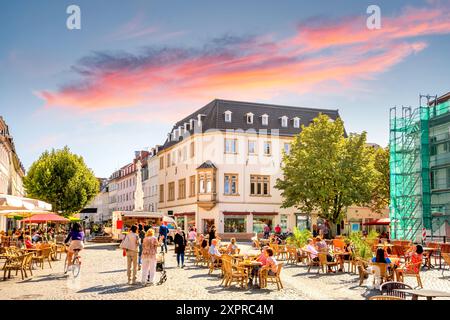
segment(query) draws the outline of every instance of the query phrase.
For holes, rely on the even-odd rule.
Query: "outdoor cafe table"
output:
[[[427,247],[422,247],[425,252],[427,252],[427,258],[424,254],[424,258],[426,259],[424,265],[421,267],[427,267],[429,269],[434,267],[431,263],[431,255],[434,253],[432,252],[438,250],[437,248]]]
[[[246,268],[248,271],[249,278],[250,277],[252,276],[252,271],[254,268],[262,266],[262,263],[257,261],[244,261],[239,263],[238,262],[238,267],[239,266]],[[255,281],[255,285],[258,278],[258,277],[256,277]]]
[[[412,300],[418,300],[419,296],[428,298],[426,299],[431,301],[433,297],[450,297],[450,292],[446,292],[434,290],[426,290],[420,289],[422,290],[402,289],[396,289],[394,290],[399,291],[407,293],[412,294]]]
[[[337,256],[338,261],[340,264],[340,265],[344,266],[344,262],[345,262],[344,258],[345,256],[349,256],[351,254],[350,252],[342,251],[333,251],[333,254],[336,258]],[[345,271],[345,268],[344,269]]]

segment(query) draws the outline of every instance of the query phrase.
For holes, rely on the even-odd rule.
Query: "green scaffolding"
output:
[[[415,241],[422,238],[422,228],[429,230],[433,235],[433,230],[439,227],[444,221],[449,219],[446,215],[434,218],[431,200],[432,192],[430,178],[430,119],[450,115],[450,101],[436,105],[430,105],[428,98],[428,103],[413,110],[410,107],[392,108],[390,112],[390,184],[391,200],[390,204],[391,238],[396,239],[405,239]],[[448,164],[450,165],[450,158]]]

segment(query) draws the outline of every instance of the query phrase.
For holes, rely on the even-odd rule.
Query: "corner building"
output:
[[[338,110],[317,109],[223,100],[216,99],[175,124],[157,155],[159,159],[158,190],[159,198],[158,209],[176,219],[179,225],[187,231],[190,226],[196,226],[198,232],[206,232],[213,223],[222,239],[234,237],[242,240],[251,238],[256,232],[261,234],[265,223],[274,228],[278,223],[285,232],[297,225],[303,227],[312,225],[307,214],[294,208],[281,208],[282,198],[279,190],[274,187],[277,179],[283,177],[281,168],[283,152],[289,153],[293,137],[301,131],[301,125],[309,125],[321,112],[334,120],[339,117]]]

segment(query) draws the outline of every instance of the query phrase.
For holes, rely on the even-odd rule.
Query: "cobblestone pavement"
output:
[[[63,274],[64,259],[52,263],[52,269],[46,264],[43,270],[37,269],[33,271],[34,276],[21,281],[20,274],[2,282],[4,273],[0,273],[0,299],[130,299],[213,299],[240,300],[259,299],[266,300],[289,299],[365,299],[369,296],[379,294],[378,290],[369,290],[366,285],[358,286],[359,280],[356,274],[343,273],[333,274],[317,274],[316,269],[307,274],[307,267],[302,265],[288,265],[282,271],[282,281],[285,289],[278,291],[275,284],[269,284],[268,289],[255,289],[244,290],[237,287],[224,288],[220,286],[219,269],[210,276],[206,267],[196,267],[193,263],[193,258],[187,258],[185,269],[176,268],[176,261],[172,245],[166,257],[166,266],[168,280],[162,285],[142,287],[138,285],[128,285],[126,274],[126,260],[117,244],[88,244],[82,252],[83,262],[81,274],[76,280]],[[450,271],[446,271],[442,277],[441,270],[433,270],[421,272],[424,289],[436,289],[450,292]],[[416,283],[415,278],[405,278],[406,282],[414,287]],[[250,250],[250,246],[244,245],[244,250]],[[160,273],[156,275],[159,280]]]

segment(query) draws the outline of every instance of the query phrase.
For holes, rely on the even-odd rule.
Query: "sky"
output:
[[[0,13],[0,114],[8,124],[19,156],[27,170],[43,151],[66,146],[81,156],[98,177],[109,177],[111,173],[131,161],[136,151],[162,144],[175,122],[216,98],[329,109],[338,109],[348,132],[368,132],[368,141],[385,146],[389,143],[389,109],[396,106],[418,106],[420,94],[442,95],[450,90],[448,75],[450,68],[450,0],[392,1],[298,1],[233,0],[221,1],[199,0],[185,1],[91,0],[27,1],[2,1]],[[81,13],[81,29],[68,29],[66,23],[70,15],[65,11],[69,5],[78,5]],[[369,4],[380,7],[381,24],[379,29],[368,29],[367,24]]]

